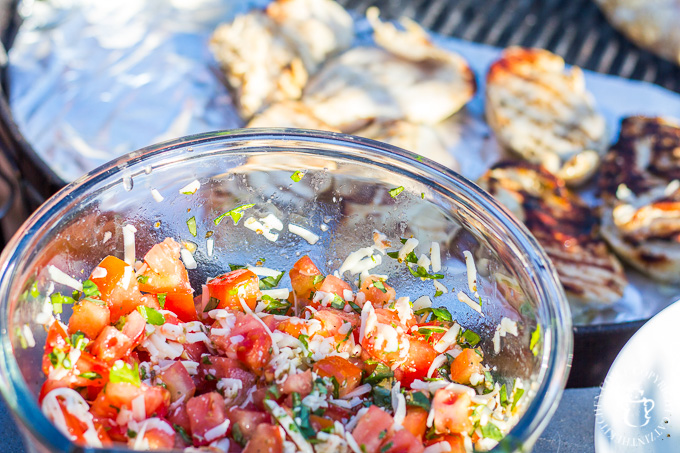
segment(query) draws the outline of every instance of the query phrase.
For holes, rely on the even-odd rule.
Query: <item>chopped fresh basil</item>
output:
[[[217,217],[214,221],[214,225],[219,225],[226,216],[230,216],[236,226],[244,214],[242,212],[255,206],[255,204],[244,204],[246,205],[241,205],[234,208]]]
[[[117,330],[122,331],[122,330],[125,325],[127,320],[127,316],[121,316],[116,322],[114,325],[114,328],[115,326]]]
[[[101,379],[102,377],[99,373],[93,372],[85,372],[79,374],[79,377],[91,380]]]
[[[386,408],[392,410],[391,394],[390,390],[384,387],[380,386],[374,386],[372,390],[373,399],[375,404],[380,407]]]
[[[201,360],[202,363],[207,365],[211,365],[212,363],[209,358],[209,356],[205,355],[207,356],[203,356]]]
[[[335,398],[339,398],[339,391],[340,387],[339,383],[335,377],[336,376],[332,376],[329,378],[333,386],[333,397]]]
[[[485,425],[481,427],[482,434],[484,438],[488,438],[496,441],[500,441],[503,437],[502,433],[498,427],[490,422]]]
[[[291,303],[285,300],[281,300],[273,298],[267,295],[263,295],[262,300],[266,302],[266,306],[264,311],[270,314],[277,315],[284,315],[288,312],[292,305]]]
[[[298,337],[298,339],[303,345],[308,352],[309,350],[309,346],[308,342],[309,336],[305,334],[300,334]]]
[[[324,282],[322,281],[326,278],[322,275],[315,275],[312,280],[312,284],[315,286],[319,283]]]
[[[310,421],[310,409],[302,404],[299,393],[295,392],[291,394],[293,403],[293,417],[302,435],[308,440],[314,438],[316,434],[315,430],[312,427]]]
[[[403,186],[399,186],[388,191],[390,195],[392,198],[396,198],[402,191],[403,193],[404,188]]]
[[[511,406],[511,410],[515,411],[514,410],[517,404],[521,398],[524,393],[524,389],[520,388],[515,388],[513,392],[514,396],[513,397],[513,401]]]
[[[407,265],[408,269],[413,276],[423,279],[440,279],[444,278],[444,274],[432,274],[428,273],[424,267],[420,266],[413,266]]]
[[[101,292],[98,290],[98,286],[95,283],[88,279],[83,282],[83,291],[82,291],[85,297],[97,297],[101,296]]]
[[[540,323],[532,333],[530,341],[530,348],[534,356],[537,356],[540,351],[539,350],[539,344],[541,337],[541,328]]]
[[[459,338],[459,345],[464,346],[475,347],[479,343],[481,339],[479,335],[473,331],[468,329],[461,334]]]
[[[507,393],[507,389],[506,384],[503,384],[500,389],[499,391],[499,395],[500,403],[504,407],[508,405],[509,402]]]
[[[127,430],[127,434],[128,438],[133,439],[137,437],[137,432],[132,430],[128,428]]]
[[[364,384],[368,383],[369,384],[374,385],[388,378],[392,378],[394,375],[393,371],[389,367],[382,363],[378,362],[373,372],[368,376],[364,378],[363,382]],[[373,364],[372,360],[369,364]]]
[[[149,277],[145,275],[140,275],[136,278],[139,283],[144,284],[148,283]]]
[[[162,309],[165,308],[165,305],[167,293],[158,293],[157,295],[157,299]]]
[[[336,347],[336,351],[339,352],[340,347],[349,339],[352,334],[352,333],[355,328],[356,327],[352,326],[347,333],[343,340],[342,340],[338,343]]]
[[[436,308],[430,308],[428,307],[415,311],[414,315],[420,316],[427,313],[432,313],[432,320],[444,321],[449,322],[453,321],[453,317],[447,309],[442,307]]]
[[[429,398],[422,392],[417,391],[415,392],[406,392],[406,402],[407,406],[419,407],[429,412],[431,407],[431,403]]]
[[[137,307],[137,310],[149,324],[157,326],[165,324],[165,320],[164,315],[153,308],[141,305]]]
[[[228,264],[230,271],[239,270],[237,269],[242,269],[246,268],[246,266],[237,264],[230,264],[232,263]]]
[[[332,301],[331,302],[331,307],[335,309],[341,310],[344,309],[345,304],[345,300],[338,296],[339,295],[334,295],[334,297]]]
[[[348,301],[348,303],[350,306],[355,312],[360,314],[362,312],[362,308],[359,305],[352,301]]]
[[[33,282],[30,288],[29,293],[33,298],[37,298],[40,294],[39,290],[38,289],[37,282]],[[89,281],[88,279],[87,281],[83,283],[84,286],[86,282],[90,282]]]
[[[56,368],[61,365],[62,367],[66,356],[65,352],[58,348],[54,348],[50,354],[48,356],[53,367]]]
[[[302,172],[298,170],[299,171],[295,171],[289,178],[295,182],[299,182],[304,176],[306,174]]]
[[[190,445],[192,445],[192,440],[184,428],[176,424],[172,424],[173,428],[180,436],[184,442]],[[234,425],[235,427],[238,425]]]
[[[50,300],[53,306],[53,311],[55,314],[59,314],[63,312],[62,304],[72,304],[76,301],[71,297],[62,295],[59,293],[55,293],[50,296]]]
[[[247,444],[247,439],[245,439],[240,427],[238,423],[235,423],[232,427],[232,434],[233,438],[237,443],[243,447]]]
[[[388,451],[393,446],[393,442],[387,442],[385,445],[380,448],[380,453],[384,453]]]
[[[214,297],[210,297],[208,302],[206,306],[203,311],[205,313],[209,312],[212,310],[216,309],[219,304],[220,300],[220,299]]]
[[[141,388],[141,382],[139,372],[139,366],[136,362],[133,367],[121,360],[117,360],[110,369],[109,376],[109,381],[113,383],[129,383]]]
[[[69,342],[75,349],[84,350],[88,343],[88,341],[85,337],[84,332],[78,331],[71,335],[71,336],[68,340]]]
[[[268,290],[277,287],[280,281],[284,274],[284,272],[280,272],[277,277],[269,276],[259,280],[259,290]]]
[[[195,237],[197,236],[197,225],[195,216],[193,216],[186,221],[187,226],[191,235]]]
[[[384,284],[381,280],[377,280],[373,282],[373,286],[379,289],[381,292],[386,293],[387,291],[387,290]]]

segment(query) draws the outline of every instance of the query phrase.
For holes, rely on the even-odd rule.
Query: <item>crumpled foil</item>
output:
[[[20,13],[26,19],[9,54],[10,100],[15,119],[23,134],[42,158],[64,181],[71,181],[117,156],[160,141],[185,135],[243,126],[223,85],[215,62],[206,44],[215,26],[253,8],[266,6],[267,0],[119,0],[115,2],[96,0],[30,1],[21,2]],[[461,54],[468,60],[478,79],[479,92],[467,107],[436,127],[450,144],[447,156],[428,156],[443,163],[456,158],[460,174],[474,180],[504,155],[484,120],[484,75],[491,62],[499,56],[500,49],[434,35],[435,43]],[[586,83],[607,120],[612,139],[616,136],[620,118],[634,114],[680,117],[680,96],[653,85],[585,71]],[[621,301],[604,310],[573,307],[575,323],[596,324],[648,318],[680,297],[680,288],[663,286],[632,271],[627,271],[631,283]],[[357,44],[370,44],[370,27],[365,19],[356,17]],[[598,204],[591,189],[582,193],[589,203]]]

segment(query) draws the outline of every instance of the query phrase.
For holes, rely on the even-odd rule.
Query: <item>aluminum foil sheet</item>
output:
[[[157,142],[184,135],[242,126],[207,45],[208,38],[216,26],[251,8],[264,6],[268,1],[182,0],[121,0],[114,2],[95,0],[54,0],[50,1],[24,1],[19,7],[25,21],[9,54],[10,101],[17,124],[41,157],[66,181],[71,181],[114,157]],[[461,54],[468,60],[478,79],[479,92],[464,110],[437,126],[449,145],[447,154],[426,156],[445,164],[457,161],[457,171],[474,180],[504,155],[483,119],[484,75],[491,62],[499,56],[500,49],[434,35],[437,44]],[[616,135],[620,118],[634,114],[680,117],[680,95],[649,84],[585,71],[586,83],[607,120],[612,140]],[[622,300],[603,311],[574,307],[575,323],[580,324],[619,322],[648,318],[680,297],[680,288],[661,286],[629,270],[630,284]],[[366,20],[355,15],[357,32],[356,44],[370,44],[370,28]],[[590,190],[582,193],[590,203],[598,203]]]

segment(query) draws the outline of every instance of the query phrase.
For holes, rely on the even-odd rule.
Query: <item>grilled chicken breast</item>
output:
[[[434,124],[452,115],[473,97],[476,85],[473,74],[464,59],[456,54],[437,47],[429,39],[425,31],[412,22],[405,22],[405,30],[397,30],[393,25],[382,23],[377,17],[377,10],[370,9],[368,17],[374,29],[374,38],[379,47],[355,47],[328,63],[310,81],[303,94],[303,100],[320,120],[344,132],[352,133],[376,120],[406,120],[413,123]]]
[[[233,22],[218,26],[211,39],[210,46],[225,75],[226,81],[234,96],[235,103],[242,118],[247,120],[271,103],[291,99],[298,99],[309,77],[327,57],[350,46],[354,36],[352,19],[344,9],[332,0],[277,0],[264,11],[257,10],[236,17]]]
[[[619,140],[611,148],[604,159],[599,180],[599,187],[605,203],[602,216],[602,234],[620,257],[645,274],[659,281],[680,284],[680,126],[662,118],[630,117],[623,120]]]
[[[513,47],[505,50],[501,58],[492,64],[487,74],[486,95],[486,117],[500,144],[530,162],[540,164],[571,186],[582,184],[592,176],[598,167],[601,155],[606,151],[607,139],[605,119],[596,110],[591,94],[586,91],[582,71],[576,67],[566,70],[563,59],[545,50]]]
[[[479,184],[493,195],[524,223],[542,246],[554,264],[561,282],[572,301],[590,305],[606,305],[619,301],[628,282],[618,259],[609,251],[599,234],[599,224],[597,215],[577,195],[567,188],[563,181],[538,165],[526,162],[503,162],[494,166],[480,179]]]

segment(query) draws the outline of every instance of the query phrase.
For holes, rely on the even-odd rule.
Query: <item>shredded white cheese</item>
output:
[[[440,339],[434,346],[435,351],[442,353],[448,350],[451,346],[456,344],[457,337],[460,330],[460,326],[455,322],[448,330]]]
[[[262,234],[268,241],[274,242],[278,240],[279,234],[271,231],[272,228],[265,225],[253,217],[248,217],[244,222],[244,226],[249,229],[259,234]]]
[[[248,265],[246,268],[252,272],[259,276],[270,277],[277,277],[284,272],[264,267],[252,266]]]
[[[194,180],[180,189],[179,190],[179,194],[191,195],[195,194],[200,187],[201,185],[199,181],[198,180]]]
[[[51,280],[52,280],[56,283],[62,284],[69,287],[79,291],[82,291],[83,288],[82,283],[65,273],[53,265],[49,265],[47,268],[48,274]]]
[[[429,308],[432,306],[432,302],[429,296],[425,295],[424,295],[415,300],[412,307],[414,312],[424,308]]]
[[[367,301],[362,308],[359,341],[362,342],[366,334],[370,334],[377,326],[377,316],[373,307],[370,301]]]
[[[435,371],[439,368],[446,362],[447,358],[445,354],[440,354],[433,360],[431,365],[429,369],[428,368],[427,378],[431,378],[434,372]]]
[[[151,189],[151,192],[152,196],[156,202],[161,202],[165,199],[164,198],[157,189]]]
[[[482,309],[482,308],[479,304],[475,302],[466,294],[464,292],[460,291],[457,296],[458,296],[459,301],[463,302],[471,308],[476,311],[483,316]]]
[[[135,234],[137,231],[133,225],[127,224],[122,227],[124,246],[124,261],[129,265],[133,265],[135,262]]]
[[[319,236],[308,230],[299,226],[292,224],[288,224],[288,228],[290,232],[301,237],[307,241],[311,245],[315,244],[320,238]]]
[[[199,266],[198,265],[190,251],[185,248],[181,248],[180,253],[181,258],[186,268],[190,270],[195,269]]]
[[[434,279],[433,282],[435,289],[435,290],[444,294],[448,293],[448,289],[441,283],[438,280]]]
[[[286,299],[289,297],[290,291],[288,288],[276,288],[278,289],[262,290],[261,293],[264,297],[265,295],[271,297],[275,299]]]
[[[423,453],[445,453],[450,451],[451,447],[449,443],[445,441],[442,441],[437,443],[430,445],[423,450]]]
[[[206,239],[206,243],[207,255],[208,257],[212,257],[213,256],[214,246],[214,238],[210,237]]]
[[[343,398],[349,400],[353,398],[361,396],[370,392],[371,392],[372,388],[371,384],[364,384],[357,387],[351,392],[345,395]]]
[[[211,442],[225,435],[228,429],[230,422],[229,418],[224,420],[224,421],[216,426],[205,432],[204,436],[207,441]]]
[[[99,439],[93,423],[93,416],[89,411],[89,404],[76,391],[69,388],[58,388],[49,392],[43,399],[41,407],[42,411],[49,420],[52,421],[63,434],[72,440],[76,440],[75,436],[71,434],[63,412],[59,403],[59,399],[63,399],[64,408],[67,412],[75,417],[88,428],[83,435],[88,446],[97,447],[102,447],[102,443]]]
[[[398,252],[398,261],[403,262],[407,255],[416,248],[419,243],[418,239],[412,238],[406,239],[406,241]]]
[[[430,258],[431,262],[432,272],[436,273],[441,270],[441,258],[440,247],[438,242],[432,242],[430,250]]]
[[[467,272],[468,287],[471,292],[478,298],[477,289],[477,272],[476,267],[473,256],[470,251],[464,251],[463,253],[465,257]]]

